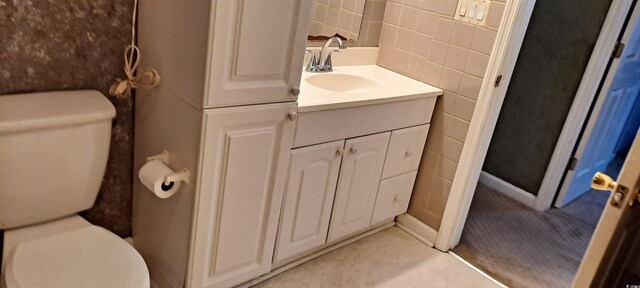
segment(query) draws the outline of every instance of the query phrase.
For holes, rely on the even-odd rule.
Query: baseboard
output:
[[[433,248],[437,237],[437,231],[407,213],[405,213],[396,217],[396,225],[403,230],[417,239]]]
[[[536,201],[536,196],[499,178],[492,175],[486,172],[487,171],[482,171],[479,178],[479,182],[527,206],[536,209],[535,205]]]

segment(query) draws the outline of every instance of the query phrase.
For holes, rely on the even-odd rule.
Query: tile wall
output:
[[[480,88],[500,22],[505,6],[505,2],[493,0],[488,11],[487,25],[483,27],[453,20],[458,0],[389,0],[386,7],[380,39],[379,65],[434,86],[439,87],[445,91],[437,103],[408,213],[434,229],[439,230],[440,224],[472,117]]]
[[[378,46],[380,35],[384,17],[384,13],[387,1],[388,0],[366,0],[362,22],[360,29],[357,42],[362,46]]]
[[[365,3],[365,0],[315,0],[312,6],[311,21],[309,31],[310,35],[315,36],[322,35],[327,36],[331,36],[337,33],[349,39],[353,39],[357,40],[361,22],[362,22]]]

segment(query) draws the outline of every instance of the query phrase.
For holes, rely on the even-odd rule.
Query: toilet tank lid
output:
[[[102,120],[111,119],[115,116],[115,109],[111,103],[104,95],[97,91],[93,90],[82,90],[78,91],[65,91],[49,92],[0,96],[0,134],[5,133],[53,127],[67,126],[77,124],[94,122]]]

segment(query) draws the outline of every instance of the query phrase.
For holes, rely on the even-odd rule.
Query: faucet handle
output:
[[[305,55],[307,54],[311,54],[311,58],[306,66],[305,71],[310,71],[315,68],[318,64],[318,60],[315,53],[311,50],[307,49],[306,51],[305,49]]]
[[[337,50],[332,50],[328,55],[326,59],[325,63],[323,63],[324,67],[329,70],[326,71],[332,71],[332,66],[333,68],[332,61],[332,56],[334,53],[338,53],[341,51],[336,49]]]

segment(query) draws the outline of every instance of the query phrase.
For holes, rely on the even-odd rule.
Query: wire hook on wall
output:
[[[140,87],[147,88],[151,88],[157,86],[160,81],[160,77],[157,71],[151,68],[145,69],[137,73],[139,63],[141,55],[140,49],[136,45],[135,41],[136,37],[136,24],[138,0],[135,0],[134,3],[132,19],[131,42],[126,48],[124,52],[124,59],[125,63],[124,70],[127,77],[126,79],[116,79],[116,82],[111,86],[109,91],[111,95],[120,99],[130,98],[132,90]]]

